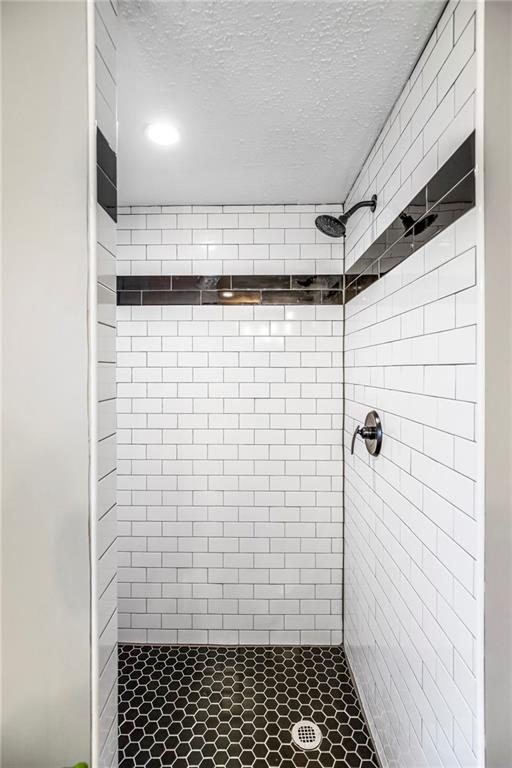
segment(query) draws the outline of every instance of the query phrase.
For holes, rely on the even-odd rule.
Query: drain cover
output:
[[[314,723],[310,721],[300,721],[293,726],[291,734],[295,745],[304,750],[312,750],[318,748],[322,740],[322,734],[319,727]]]

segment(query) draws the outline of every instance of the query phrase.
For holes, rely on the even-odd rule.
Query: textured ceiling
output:
[[[179,0],[155,1],[122,0],[119,56],[119,188],[121,204],[178,203],[214,204],[332,202],[343,200],[429,36],[445,0]],[[176,123],[183,137],[178,145],[166,149],[149,144],[143,132],[148,123],[163,119]]]

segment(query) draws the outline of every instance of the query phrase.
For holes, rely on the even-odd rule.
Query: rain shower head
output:
[[[341,216],[339,218],[329,215],[321,215],[316,218],[315,223],[316,227],[323,233],[329,236],[338,238],[344,235],[346,230],[346,226]]]
[[[377,199],[377,195],[373,195],[371,200],[363,201],[355,205],[346,212],[338,217],[327,215],[318,216],[315,221],[316,227],[323,233],[331,237],[339,238],[345,235],[346,229],[346,224],[349,218],[359,209],[363,207],[369,207],[373,213],[376,209]]]
[[[425,231],[437,218],[437,214],[430,214],[421,219],[415,221],[412,217],[404,212],[402,212],[399,217],[404,227],[404,232],[403,237],[417,236]]]

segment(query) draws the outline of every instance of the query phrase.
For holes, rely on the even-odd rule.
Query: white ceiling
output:
[[[441,0],[122,0],[119,54],[119,204],[228,204],[342,202],[390,111],[446,2]],[[150,144],[143,133],[148,123],[165,119],[177,124],[183,138],[178,145],[166,149]]]

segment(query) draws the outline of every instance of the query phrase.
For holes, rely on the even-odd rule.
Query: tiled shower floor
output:
[[[338,647],[229,647],[145,646],[122,645],[120,649],[119,690],[120,736],[119,768],[240,768],[296,767],[317,768],[376,768],[378,764],[342,649]],[[320,726],[324,738],[318,750],[305,752],[295,747],[291,740],[291,727],[301,719],[310,719]]]

